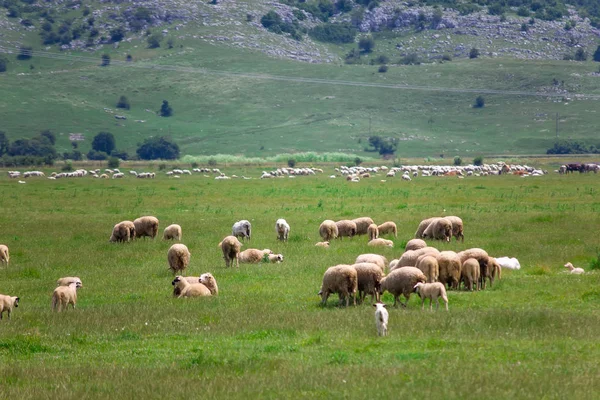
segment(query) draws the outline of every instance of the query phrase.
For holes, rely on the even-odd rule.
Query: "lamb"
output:
[[[64,278],[59,278],[57,281],[57,286],[68,286],[73,282],[77,283],[80,286],[78,287],[82,287],[82,282],[80,278],[78,277],[62,277]]]
[[[357,257],[355,261],[355,264],[364,263],[370,263],[378,265],[381,268],[382,272],[385,272],[385,269],[388,264],[386,257],[377,254],[365,253],[367,254],[362,254]]]
[[[153,216],[144,216],[134,220],[133,223],[135,227],[135,238],[143,237],[147,236],[153,239],[157,236],[159,224],[159,220]]]
[[[78,282],[70,282],[68,286],[58,286],[54,291],[52,297],[52,310],[59,312],[68,309],[68,305],[71,304],[74,310],[77,300],[77,291],[82,285]]]
[[[462,219],[456,216],[445,216],[447,217],[443,217],[450,221],[452,225],[452,234],[456,239],[458,241],[464,242],[463,223]]]
[[[424,240],[420,239],[412,239],[407,242],[407,243],[405,247],[405,251],[414,250],[416,250],[427,247],[427,243]]]
[[[259,263],[267,256],[274,253],[271,250],[267,249],[260,250],[251,248],[241,252],[238,257],[240,263]]]
[[[341,220],[336,222],[335,222],[338,232],[338,238],[346,237],[350,237],[350,238],[356,235],[357,229],[356,223],[350,220]]]
[[[436,255],[440,253],[436,248],[432,247],[426,247],[416,250],[411,250],[404,252],[398,261],[394,269],[395,269],[407,266],[415,266],[418,259],[421,255],[427,254],[432,255]],[[390,271],[392,270],[390,267]]]
[[[370,240],[367,244],[368,246],[377,247],[388,247],[392,248],[394,244],[393,241],[381,238],[377,238],[377,239]]]
[[[394,237],[397,237],[397,227],[395,223],[391,221],[388,221],[378,226],[378,231],[380,235],[389,234],[389,233],[393,233]]]
[[[358,281],[357,272],[351,265],[339,265],[328,268],[324,274],[321,289],[318,294],[322,297],[321,305],[325,305],[330,294],[334,293],[338,293],[340,301],[340,305],[345,298],[347,308],[349,305],[349,298],[351,294],[353,297],[353,303],[356,307],[356,296]]]
[[[439,282],[446,284],[454,289],[459,289],[462,262],[457,253],[450,251],[443,251],[435,256],[438,262],[439,268]]]
[[[466,289],[472,291],[475,285],[475,291],[480,289],[479,277],[480,279],[480,271],[479,262],[474,258],[469,258],[463,262],[461,269],[461,279],[464,283]]]
[[[240,250],[242,243],[234,236],[227,236],[218,245],[221,249],[223,253],[224,259],[227,267],[233,264],[232,263],[235,259],[236,267],[239,267],[239,258]]]
[[[352,220],[356,225],[356,231],[355,235],[363,235],[368,234],[368,229],[370,225],[374,224],[373,220],[369,217],[361,217]]]
[[[280,263],[284,261],[284,256],[281,254],[269,254],[268,257],[269,262],[272,263]]]
[[[436,303],[436,310],[439,309],[439,298],[441,297],[445,304],[446,311],[448,311],[448,299],[445,287],[443,283],[437,282],[433,283],[417,283],[414,287],[415,291],[418,293],[422,300],[422,309],[424,309],[424,303],[427,298],[431,299],[430,300],[430,310],[432,310],[432,303],[435,299]]]
[[[278,219],[276,222],[275,228],[277,235],[277,239],[283,241],[287,241],[289,236],[290,228],[289,224],[287,223],[285,219]]]
[[[361,304],[368,293],[371,295],[371,304],[373,304],[374,300],[379,301],[379,291],[381,283],[381,279],[383,278],[384,274],[380,267],[376,264],[370,263],[358,263],[351,266],[356,270],[358,282],[357,285],[358,294]]]
[[[10,257],[9,254],[9,248],[5,245],[0,245],[0,263],[5,264],[7,267],[9,264]]]
[[[210,291],[213,296],[217,296],[218,294],[218,288],[216,280],[212,274],[210,273],[205,273],[200,276],[199,282],[205,285]]]
[[[572,264],[571,262],[567,262],[564,266],[566,268],[570,271],[571,274],[583,274],[584,272],[585,271],[581,268],[575,268]]]
[[[427,283],[432,283],[437,281],[439,276],[439,265],[436,257],[429,255],[421,255],[417,260],[415,267],[422,271],[427,278]]]
[[[0,293],[0,321],[2,318],[2,314],[6,311],[8,315],[8,319],[11,319],[11,316],[13,308],[17,308],[20,298],[15,296],[1,295]]]
[[[489,261],[489,257],[488,253],[484,250],[479,248],[472,248],[464,250],[458,253],[457,254],[462,264],[466,259],[471,258],[475,258],[479,262],[480,268],[480,275],[479,279],[481,288],[484,289],[486,288],[486,278],[488,278],[490,272],[488,267]]]
[[[387,306],[383,303],[377,303],[373,305],[376,309],[375,314],[375,319],[377,330],[378,336],[387,336],[387,330],[388,324],[389,314],[385,307]]]
[[[377,239],[379,236],[379,232],[378,227],[376,224],[372,224],[368,227],[367,231],[369,238],[369,240]]]
[[[133,222],[129,221],[121,221],[114,226],[109,242],[127,242],[133,239],[136,235],[135,226]]]
[[[196,297],[211,296],[212,294],[210,290],[203,284],[199,282],[195,283],[191,283],[189,282],[181,276],[176,276],[172,283],[174,287],[174,296],[176,292],[180,294],[176,295],[177,298],[188,297]]]
[[[452,223],[448,219],[444,218],[435,218],[428,226],[423,233],[422,236],[423,239],[428,239],[441,240],[449,242],[452,235]]]
[[[181,241],[182,239],[182,229],[180,225],[176,224],[172,224],[165,228],[163,235],[163,240],[174,240]]]
[[[431,223],[435,218],[436,217],[432,218],[429,218],[421,221],[416,232],[415,233],[415,238],[422,238],[423,233],[426,229]]]
[[[322,242],[318,242],[314,245],[317,247],[329,248],[330,247],[330,243],[329,241],[326,241]]]
[[[179,273],[185,270],[189,264],[191,255],[187,247],[183,244],[178,243],[171,246],[168,251],[167,257],[170,270],[175,274]]]
[[[420,282],[426,282],[426,276],[418,269],[414,267],[401,267],[403,268],[398,268],[392,271],[385,277],[381,281],[380,294],[383,294],[387,289],[394,297],[394,307],[399,302],[404,307],[406,307],[411,294],[414,290],[415,285]],[[399,299],[400,294],[406,298],[406,303],[402,303]]]
[[[331,220],[326,220],[321,223],[319,229],[319,233],[321,237],[324,241],[328,242],[333,239],[337,238],[339,233],[338,228],[335,222]]]
[[[235,222],[232,227],[232,236],[243,239],[246,238],[249,240],[251,239],[251,223],[247,220],[242,220]]]

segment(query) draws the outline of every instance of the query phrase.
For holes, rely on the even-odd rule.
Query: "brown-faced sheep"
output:
[[[75,282],[71,282],[68,286],[58,286],[54,291],[52,297],[52,309],[59,312],[68,309],[68,305],[71,304],[74,310],[76,305],[77,299],[77,289],[81,287],[80,283]]]
[[[212,274],[210,273],[205,273],[200,276],[200,283],[204,284],[210,291],[213,296],[217,296],[218,294],[218,286],[216,280]]]
[[[368,242],[367,245],[373,247],[388,247],[392,248],[394,244],[393,241],[381,238],[376,238],[378,239],[373,239]]]
[[[239,257],[240,251],[242,244],[235,236],[227,236],[219,243],[219,247],[221,248],[226,265],[227,268],[235,261],[237,267],[239,267]]]
[[[109,242],[127,242],[133,239],[136,235],[134,223],[130,221],[121,221],[114,226]]]
[[[391,272],[381,280],[380,294],[383,294],[386,290],[394,296],[394,307],[399,302],[404,307],[406,307],[412,293],[413,293],[415,285],[420,282],[426,282],[426,276],[418,269],[414,267],[401,267],[403,268],[398,268]],[[405,296],[406,302],[402,303],[399,299],[400,294]]]
[[[430,310],[432,310],[432,304],[435,299],[436,302],[436,310],[439,309],[439,297],[444,301],[446,310],[448,311],[448,299],[446,291],[444,284],[437,282],[433,283],[417,283],[414,288],[422,300],[422,309],[424,309],[424,303],[427,298],[431,299],[430,300]]]
[[[251,248],[244,251],[240,252],[238,258],[240,263],[255,263],[253,264],[260,263],[267,256],[274,253],[271,250],[267,249],[259,250],[261,249],[255,249]]]
[[[353,221],[349,220],[341,220],[336,222],[335,222],[338,232],[338,238],[348,237],[352,237],[356,235],[357,228],[355,223]]]
[[[179,295],[177,295],[178,298],[187,297],[195,297],[212,296],[211,291],[203,284],[198,281],[197,283],[190,283],[181,276],[176,276],[174,280],[172,281],[172,285],[176,288]],[[174,289],[174,294],[176,292]]]
[[[462,263],[457,253],[450,251],[443,251],[435,256],[438,262],[439,268],[439,282],[446,284],[454,289],[458,289],[460,281]]]
[[[379,237],[379,233],[378,226],[375,224],[371,224],[368,228],[368,234],[369,240],[377,239]]]
[[[381,255],[377,254],[365,253],[367,254],[362,254],[357,257],[354,264],[365,263],[370,263],[378,265],[381,269],[384,273],[386,268],[388,264],[387,258]]]
[[[329,241],[326,241],[322,242],[318,242],[314,245],[317,247],[329,248],[330,247],[330,243]]]
[[[335,222],[331,220],[326,220],[321,223],[319,229],[319,233],[324,242],[328,242],[338,237],[339,232],[337,226]]]
[[[174,240],[181,241],[182,239],[182,229],[180,225],[176,224],[172,224],[170,225],[164,229],[163,236],[163,240]]]
[[[423,240],[421,239],[412,239],[407,242],[407,243],[405,247],[405,251],[414,250],[418,250],[427,247],[427,243]]]
[[[448,219],[442,218],[435,218],[428,226],[423,233],[422,236],[423,239],[427,239],[442,240],[448,242],[450,241],[452,234],[452,223]]]
[[[358,263],[353,265],[353,266],[357,273],[357,277],[358,281],[357,285],[358,295],[361,303],[363,302],[367,294],[371,294],[371,304],[373,304],[374,300],[379,301],[379,292],[381,281],[384,275],[383,271],[381,269],[377,264],[369,263]]]
[[[486,279],[488,279],[490,272],[488,267],[489,261],[489,257],[488,253],[484,250],[479,248],[471,248],[457,253],[462,263],[469,258],[475,258],[478,262],[480,266],[480,271],[479,280],[481,289],[486,289]]]
[[[8,266],[9,264],[10,257],[9,254],[9,248],[5,245],[0,245],[0,262]]]
[[[432,247],[425,247],[417,250],[413,250],[405,251],[400,258],[398,262],[394,268],[395,269],[407,266],[415,266],[417,261],[420,256],[425,254],[432,255],[436,255],[440,253],[436,248]],[[392,270],[390,267],[390,271]]]
[[[378,226],[378,231],[380,236],[381,235],[393,233],[394,237],[397,237],[397,227],[395,223],[391,221],[388,221]]]
[[[449,220],[452,224],[452,236],[456,238],[457,242],[458,241],[464,242],[464,231],[463,233],[464,228],[462,219],[456,216],[447,216],[443,218],[445,218]]]
[[[153,239],[157,236],[158,232],[159,225],[159,221],[156,217],[152,216],[145,216],[138,218],[133,221],[135,228],[135,237],[138,238],[147,236]]]
[[[437,260],[435,256],[429,255],[421,255],[417,260],[415,267],[422,271],[427,278],[427,283],[437,282],[439,273],[439,265]]]
[[[1,295],[0,296],[0,320],[2,319],[2,315],[6,310],[8,317],[8,319],[11,319],[11,316],[13,308],[17,308],[20,298],[15,296]]]
[[[421,221],[416,232],[414,237],[417,238],[422,238],[422,236],[424,232],[426,229],[435,218],[436,217],[432,217]]]
[[[80,278],[78,277],[62,277],[64,278],[59,278],[57,281],[57,286],[69,286],[70,283],[74,282],[80,286],[77,287],[82,287],[82,282]]]
[[[170,270],[175,274],[179,273],[185,270],[189,264],[191,255],[187,247],[183,244],[178,243],[171,246],[168,251],[167,257]]]
[[[327,269],[324,274],[321,289],[318,294],[322,297],[321,305],[325,305],[330,294],[338,293],[341,305],[343,300],[346,299],[346,307],[349,306],[349,300],[351,295],[353,298],[353,304],[356,305],[356,297],[358,281],[357,272],[351,265],[337,265]]]
[[[355,235],[364,235],[368,233],[368,227],[373,224],[374,224],[374,221],[369,217],[362,217],[354,219],[351,221],[354,222],[356,226],[356,231]]]
[[[474,258],[469,258],[463,262],[461,269],[461,279],[464,284],[466,289],[471,291],[480,289],[479,276],[480,278],[480,269],[479,262]]]

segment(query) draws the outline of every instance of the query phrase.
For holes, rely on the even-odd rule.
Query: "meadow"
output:
[[[11,247],[11,266],[0,269],[0,293],[20,296],[21,302],[12,319],[0,321],[0,397],[22,399],[69,398],[327,398],[406,397],[528,399],[596,398],[600,388],[597,370],[600,348],[596,338],[600,327],[600,274],[589,267],[600,251],[597,230],[599,224],[598,175],[521,177],[417,178],[411,182],[377,177],[352,184],[342,179],[328,179],[334,165],[328,164],[323,175],[292,179],[216,181],[199,174],[172,180],[160,172],[156,179],[95,180],[91,178],[65,180],[29,179],[25,185],[0,174],[0,242]],[[389,337],[377,338],[371,305],[339,308],[335,294],[323,308],[317,295],[323,273],[329,266],[352,262],[358,254],[374,252],[364,237],[334,241],[329,249],[314,248],[321,220],[369,216],[379,223],[392,219],[400,229],[393,249],[376,249],[390,260],[399,256],[421,220],[442,213],[461,216],[465,224],[465,243],[433,243],[439,249],[459,251],[471,247],[485,248],[491,255],[518,257],[522,270],[504,270],[502,280],[482,292],[449,291],[449,311],[421,311],[419,296],[412,296],[406,309],[390,309]],[[144,215],[159,217],[160,230],[173,222],[183,226],[183,241],[192,253],[188,276],[210,271],[218,280],[219,296],[208,299],[174,299],[165,255],[171,244],[158,239],[119,244],[107,242],[114,223]],[[243,265],[226,269],[217,242],[230,233],[232,223],[246,218],[253,223],[253,238],[244,247],[269,248],[286,256],[282,264]],[[77,275],[83,280],[76,310],[57,314],[50,310],[50,299],[57,277]],[[292,227],[289,243],[277,243],[274,228],[276,218],[285,218]],[[257,167],[221,168],[229,174],[259,176]],[[567,275],[562,265],[568,261],[587,270],[582,276]],[[393,300],[389,293],[382,298],[390,307]]]

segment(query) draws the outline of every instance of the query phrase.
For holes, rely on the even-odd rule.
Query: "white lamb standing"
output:
[[[285,219],[277,219],[275,228],[277,235],[277,239],[283,241],[287,241],[289,236],[290,228],[289,224],[287,223]]]
[[[377,330],[378,336],[387,336],[387,332],[388,324],[389,314],[386,308],[386,304],[380,302],[373,305],[376,309],[375,312],[375,319]]]
[[[446,311],[448,311],[448,298],[446,292],[445,285],[439,282],[429,283],[424,283],[418,282],[414,287],[414,289],[422,299],[422,309],[424,309],[424,304],[426,299],[429,298],[430,300],[430,310],[432,310],[432,304],[435,299],[436,302],[436,311],[439,307],[439,298],[441,297],[445,304]]]
[[[565,268],[569,269],[570,273],[573,274],[583,274],[584,272],[585,271],[581,268],[576,268],[572,265],[573,264],[569,262],[564,265]]]

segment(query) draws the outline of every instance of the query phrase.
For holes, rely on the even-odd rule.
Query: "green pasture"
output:
[[[455,178],[417,178],[410,182],[379,176],[356,183],[328,178],[334,167],[328,164],[323,175],[290,179],[216,181],[198,174],[174,179],[159,173],[155,180],[127,178],[116,180],[30,178],[24,185],[0,175],[0,242],[11,247],[11,266],[0,269],[0,292],[22,298],[11,320],[0,321],[0,397],[24,399],[65,398],[368,398],[401,398],[594,399],[600,391],[598,376],[600,313],[600,275],[589,266],[600,250],[597,228],[600,223],[597,174],[522,178],[510,176]],[[406,309],[390,309],[389,337],[377,338],[372,309],[368,304],[339,309],[336,295],[323,308],[317,295],[324,270],[333,265],[352,262],[361,253],[378,252],[389,259],[398,258],[422,218],[444,214],[461,216],[465,225],[465,243],[430,243],[440,249],[457,251],[472,247],[485,248],[491,255],[518,257],[523,269],[515,271],[504,270],[501,282],[482,292],[449,291],[449,311],[421,311],[418,296],[412,296]],[[173,222],[183,226],[183,241],[192,253],[188,276],[211,271],[220,286],[217,298],[172,299],[171,273],[167,269],[166,253],[171,244],[158,239],[119,244],[107,242],[114,223],[150,214],[160,218],[160,230]],[[329,249],[314,248],[321,220],[354,218],[368,215],[379,223],[392,219],[400,229],[393,249],[370,249],[365,236],[335,241]],[[239,218],[252,221],[254,237],[244,247],[269,248],[286,256],[283,264],[241,265],[239,269],[226,269],[217,245]],[[57,277],[75,275],[83,280],[76,309],[59,314],[50,310],[50,299]],[[282,217],[292,226],[289,243],[277,243],[273,224]],[[221,168],[229,174],[259,176],[260,168]],[[581,276],[567,275],[562,266],[567,260],[587,271]],[[393,298],[387,293],[382,299],[391,306]]]

